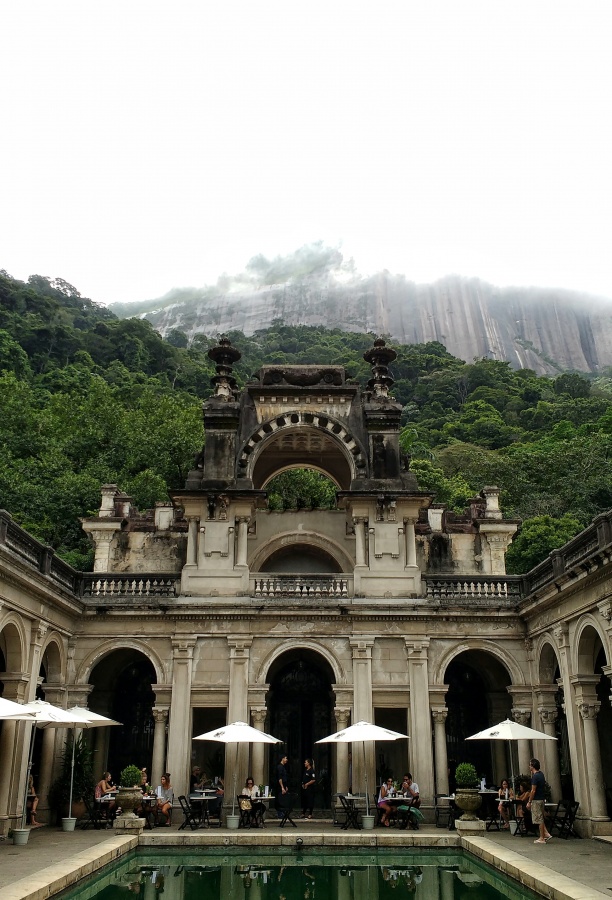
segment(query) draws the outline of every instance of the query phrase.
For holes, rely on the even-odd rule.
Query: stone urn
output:
[[[123,815],[135,816],[134,809],[138,807],[142,800],[142,790],[138,787],[134,787],[128,788],[120,787],[117,796],[117,804],[121,809]]]
[[[455,796],[455,804],[463,811],[463,815],[460,817],[460,821],[474,821],[478,818],[474,813],[481,807],[482,799],[477,788],[472,788],[458,787]]]

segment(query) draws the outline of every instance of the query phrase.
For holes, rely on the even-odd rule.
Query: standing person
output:
[[[43,824],[38,822],[36,813],[39,801],[34,785],[33,775],[30,774],[28,778],[27,807],[29,814],[30,825],[35,828],[39,827]]]
[[[527,808],[531,813],[533,823],[539,826],[539,838],[533,843],[540,844],[545,844],[553,837],[547,830],[544,817],[545,805],[545,777],[540,768],[540,761],[536,758],[530,759],[531,783],[531,788]]]
[[[283,815],[282,810],[286,804],[285,798],[288,793],[288,775],[286,767],[288,760],[288,756],[284,755],[277,766],[276,781],[277,786],[276,789],[276,806],[278,819],[282,819]]]
[[[315,792],[316,778],[312,759],[307,758],[304,763],[304,771],[302,777],[302,818],[312,819],[312,815],[314,804],[314,796]]]

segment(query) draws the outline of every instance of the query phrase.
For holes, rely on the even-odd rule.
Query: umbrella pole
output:
[[[364,774],[365,783],[366,801],[366,815],[369,815],[369,793],[368,788],[367,765],[366,761],[365,740],[362,744],[363,750]]]
[[[235,809],[237,778],[237,771],[238,759],[239,745],[240,744],[236,743],[236,748],[235,763],[233,775],[233,783],[232,806],[232,815],[235,815]]]
[[[23,830],[26,826],[27,808],[27,802],[29,783],[29,779],[32,767],[33,753],[34,748],[35,724],[34,722],[30,736],[30,744],[24,792],[21,827]]]
[[[70,787],[69,794],[68,817],[71,817],[72,809],[73,787],[74,776],[75,758],[76,729],[76,728],[73,731],[73,742],[71,764]]]

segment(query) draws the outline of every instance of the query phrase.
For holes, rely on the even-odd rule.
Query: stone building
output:
[[[270,782],[279,751],[255,744],[225,758],[217,745],[191,739],[228,721],[244,720],[283,739],[294,788],[298,788],[304,757],[313,755],[319,776],[317,805],[329,808],[334,792],[363,784],[366,765],[369,785],[390,772],[398,778],[409,768],[419,783],[425,810],[448,788],[448,765],[471,759],[488,781],[499,782],[511,769],[508,746],[464,741],[467,736],[509,716],[560,739],[515,746],[513,768],[525,774],[531,754],[539,754],[554,796],[579,799],[582,833],[612,833],[606,794],[612,788],[611,625],[612,513],[601,518],[527,576],[505,576],[505,552],[519,523],[502,519],[496,487],[485,487],[463,516],[451,514],[420,489],[399,444],[401,406],[392,399],[390,366],[396,354],[380,339],[365,355],[373,374],[364,391],[338,366],[265,366],[239,391],[231,370],[240,353],[224,338],[209,352],[217,365],[212,397],[203,404],[205,443],[182,490],[142,515],[117,485],[103,485],[99,514],[82,522],[95,546],[94,573],[76,573],[0,513],[0,679],[5,697],[25,701],[37,693],[60,705],[82,704],[121,721],[124,727],[92,731],[97,768],[116,771],[131,762],[151,767],[155,784],[167,769],[178,794],[186,789],[190,769],[197,761],[211,776],[222,774]],[[328,475],[337,488],[337,508],[272,511],[267,506],[267,486],[277,474],[299,466]],[[0,735],[0,821],[7,825],[19,811],[25,774],[22,762],[26,726],[4,721]],[[373,747],[349,761],[347,745],[316,744],[318,739],[363,718],[409,735],[409,739]],[[43,806],[63,737],[49,729],[35,746],[35,769]]]

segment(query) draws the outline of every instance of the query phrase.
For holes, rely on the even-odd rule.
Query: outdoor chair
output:
[[[521,837],[529,835],[529,829],[528,827],[531,821],[530,811],[529,813],[524,802],[516,799],[510,806],[510,820],[516,822],[516,828],[513,833]]]
[[[557,809],[557,813],[553,821],[550,829],[552,834],[555,828],[557,832],[556,836],[560,838],[566,839],[570,837],[580,837],[573,829],[574,824],[579,806],[579,801],[569,803],[561,801]]]
[[[398,806],[396,810],[398,827],[402,830],[409,828],[413,830],[419,830],[419,821],[423,821],[423,816],[414,804],[414,798],[413,798]]]
[[[279,822],[280,827],[284,827],[289,822],[293,827],[297,827],[291,816],[296,795],[295,795],[288,792],[279,799],[279,804],[277,808],[281,815]]]
[[[240,815],[239,828],[247,828],[254,824],[253,811],[253,807],[251,799],[248,796],[238,795],[236,799]]]
[[[97,830],[106,827],[108,821],[102,815],[100,808],[96,804],[94,799],[83,796],[83,800],[86,812],[80,819],[78,824],[81,829],[85,830],[91,826]]]
[[[200,824],[200,818],[188,799],[185,795],[180,795],[178,799],[184,818],[178,830],[184,830],[188,824],[191,830],[196,830]]]
[[[346,821],[346,810],[340,799],[340,793],[335,793],[332,803],[332,822],[333,826],[342,828]]]
[[[437,794],[435,797],[435,806],[434,810],[435,826],[439,828],[448,828],[449,830],[453,827],[455,816],[452,801],[447,800],[445,804],[442,804],[441,799],[447,797],[447,794]]]
[[[362,825],[359,819],[359,811],[354,803],[355,802],[349,802],[343,794],[338,795],[345,817],[344,822],[341,826],[342,830],[346,830],[350,827],[354,827],[356,829],[361,829]]]

